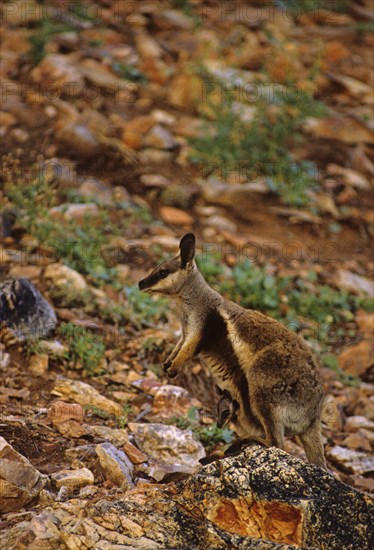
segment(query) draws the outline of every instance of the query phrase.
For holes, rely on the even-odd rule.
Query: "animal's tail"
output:
[[[322,408],[321,419],[324,424],[330,429],[341,429],[342,425],[339,409],[335,400],[333,396],[327,395],[325,398]]]

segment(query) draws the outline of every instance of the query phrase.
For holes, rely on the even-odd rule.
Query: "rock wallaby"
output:
[[[223,390],[216,385],[215,386],[216,392],[220,398],[217,404],[217,424],[218,428],[223,428],[227,426],[231,423],[235,424],[238,419],[238,411],[240,407],[239,402],[233,399],[230,393],[227,389]]]
[[[238,404],[236,428],[240,437],[265,440],[267,445],[283,448],[285,435],[299,435],[309,461],[326,469],[321,432],[320,418],[323,399],[323,391],[318,366],[306,342],[277,321],[257,311],[245,309],[223,297],[209,286],[198,269],[194,259],[196,242],[193,233],[187,233],[180,241],[180,250],[177,256],[160,264],[145,278],[139,282],[140,290],[173,296],[179,301],[182,315],[182,335],[176,346],[164,364],[164,370],[173,378],[181,366],[192,357],[201,354],[220,388],[227,391]]]

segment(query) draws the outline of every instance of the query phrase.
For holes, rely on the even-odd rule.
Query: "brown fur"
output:
[[[236,432],[243,438],[265,439],[267,444],[283,448],[284,435],[300,435],[309,460],[322,467],[326,468],[320,429],[320,421],[323,393],[318,367],[305,341],[275,320],[257,311],[245,309],[230,301],[225,299],[208,285],[197,268],[193,258],[195,253],[195,238],[191,233],[182,238],[180,245],[180,255],[157,266],[148,277],[139,282],[139,289],[175,296],[179,300],[182,312],[183,335],[163,366],[171,377],[175,376],[179,367],[192,357],[199,354],[203,357],[220,387],[228,392],[239,404]]]

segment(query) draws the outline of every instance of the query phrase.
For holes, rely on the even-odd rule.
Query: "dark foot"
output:
[[[224,457],[221,455],[223,454],[215,453],[199,459],[199,463],[203,465],[206,465],[216,461]]]
[[[175,378],[177,376],[177,372],[173,372],[171,371],[167,373],[169,378]]]
[[[233,442],[224,452],[224,456],[235,456],[235,455],[240,453],[245,447],[255,444],[260,444],[266,447],[267,447],[267,445],[265,441],[260,438],[252,437],[254,438],[250,438],[240,439],[238,440]]]
[[[163,370],[166,374],[167,373],[171,366],[172,362],[170,361],[165,361],[163,364]]]

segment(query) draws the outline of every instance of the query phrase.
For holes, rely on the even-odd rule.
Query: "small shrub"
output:
[[[121,78],[129,81],[134,82],[141,84],[148,84],[148,79],[145,74],[135,67],[131,65],[120,62],[115,62],[112,66],[113,71]]]
[[[260,177],[265,177],[270,190],[280,195],[285,204],[300,206],[307,204],[310,200],[307,192],[318,187],[315,175],[317,171],[313,163],[295,160],[290,150],[291,146],[302,141],[300,127],[305,118],[311,116],[324,116],[325,110],[324,105],[314,100],[312,94],[299,90],[293,91],[288,89],[286,94],[275,90],[273,96],[269,101],[262,97],[256,103],[256,112],[250,122],[244,122],[241,114],[235,111],[233,102],[229,94],[225,102],[210,105],[210,111],[214,120],[215,134],[212,139],[211,132],[190,139],[191,149],[191,162],[202,163],[213,170],[219,170],[221,177],[225,178],[225,174],[235,170],[245,174],[248,180],[255,181]],[[217,81],[220,86],[226,85]]]
[[[160,320],[167,321],[166,313],[168,308],[168,302],[165,298],[149,296],[149,295],[141,291],[135,286],[131,287],[125,287],[125,292],[129,303],[136,317],[143,323],[153,323]]]
[[[91,412],[96,416],[104,420],[108,420],[108,419],[112,418],[112,415],[106,411],[92,404],[84,405],[84,409]]]
[[[225,271],[223,264],[219,261],[219,257],[216,255],[206,255],[204,256],[200,255],[196,255],[196,260],[198,267],[202,274],[209,284],[214,285],[220,280]]]
[[[83,327],[74,325],[70,323],[62,323],[59,331],[62,338],[67,341],[69,348],[69,354],[68,359],[73,363],[76,368],[82,368],[86,375],[91,376],[96,376],[104,373],[105,371],[101,365],[105,356],[105,346],[101,335],[95,335]]]
[[[255,266],[248,260],[244,260],[244,262],[236,264],[232,271],[232,279],[226,279],[221,286],[221,291],[226,294],[233,301],[240,303],[243,307],[257,309],[275,314],[279,313],[280,297],[288,282],[287,278],[277,278],[273,275],[267,274],[265,268]]]
[[[355,387],[359,385],[360,379],[348,373],[346,373],[339,367],[338,360],[336,356],[337,355],[329,354],[322,357],[321,360],[323,366],[330,369],[334,371],[338,374],[340,380],[344,385]]]
[[[60,23],[47,19],[43,19],[40,25],[33,34],[30,35],[29,40],[31,47],[27,53],[34,65],[38,65],[45,56],[46,54],[46,46],[49,41],[54,35],[75,30],[74,26],[68,23]]]
[[[197,411],[196,407],[191,407],[188,413],[188,418],[178,417],[172,417],[168,423],[173,424],[179,428],[184,430],[188,429],[192,430],[204,446],[209,450],[216,446],[219,443],[230,443],[233,439],[233,431],[227,428],[222,429],[217,427],[217,423],[214,423],[209,426],[203,426],[198,423],[197,416]]]
[[[122,415],[118,417],[118,421],[119,427],[124,430],[127,426],[129,420],[129,416],[133,413],[133,409],[130,403],[127,402],[123,405],[122,410]]]

